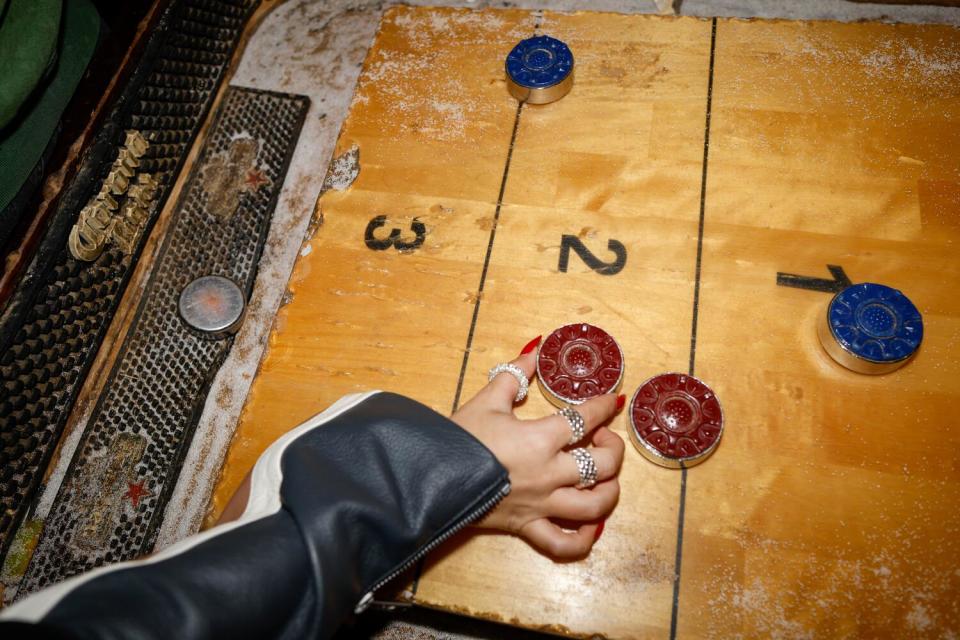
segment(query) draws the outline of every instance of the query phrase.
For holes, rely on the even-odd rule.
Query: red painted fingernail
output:
[[[599,523],[597,530],[595,534],[595,541],[599,540],[604,530],[605,524],[605,520],[604,520]]]
[[[616,411],[620,411],[623,407],[626,399],[624,394],[620,394],[617,398],[616,403]]]
[[[538,346],[542,339],[542,335],[539,335],[524,346],[519,355],[525,355],[531,352]]]

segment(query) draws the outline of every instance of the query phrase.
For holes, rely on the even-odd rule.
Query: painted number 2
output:
[[[409,229],[416,235],[412,241],[406,241],[402,239],[402,231],[397,228],[392,228],[388,236],[384,238],[377,238],[374,233],[377,229],[386,226],[387,215],[379,215],[372,219],[367,225],[364,236],[364,240],[367,247],[372,250],[382,251],[393,247],[400,251],[414,251],[424,243],[426,236],[426,226],[420,221],[414,218]]]
[[[625,246],[617,240],[609,239],[607,246],[608,250],[614,253],[615,258],[612,263],[605,262],[596,257],[582,242],[576,235],[562,235],[558,266],[559,271],[565,273],[568,269],[570,249],[572,249],[587,266],[595,272],[601,275],[614,275],[622,271],[626,263],[627,255]]]

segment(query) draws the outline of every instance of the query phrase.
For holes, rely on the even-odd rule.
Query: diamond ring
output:
[[[567,421],[571,430],[571,436],[567,444],[571,445],[583,439],[585,435],[585,420],[577,410],[570,407],[565,407],[559,410],[557,414],[563,416]]]
[[[570,451],[576,462],[580,476],[580,480],[575,488],[582,489],[589,488],[597,484],[598,478],[598,471],[594,459],[587,449],[583,448],[577,448]]]
[[[514,402],[521,402],[527,395],[529,387],[529,381],[522,369],[516,365],[509,363],[501,363],[490,369],[488,376],[488,381],[492,381],[499,374],[505,372],[514,376],[519,384],[519,388],[515,397]]]

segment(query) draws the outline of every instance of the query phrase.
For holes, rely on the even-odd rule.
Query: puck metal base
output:
[[[887,286],[871,283],[862,283],[848,287],[834,296],[818,323],[818,335],[823,348],[836,362],[853,371],[866,374],[882,374],[891,372],[905,365],[918,350],[923,338],[923,323],[921,314],[909,299],[900,291]]]
[[[516,99],[529,104],[544,104],[556,101],[565,96],[573,86],[574,58],[568,46],[560,40],[546,36],[536,36],[522,41],[515,46],[506,59],[505,67],[508,90]]]
[[[630,403],[630,439],[638,451],[647,459],[661,466],[672,468],[689,468],[705,460],[718,446],[724,425],[722,408],[711,388],[695,377],[679,373],[665,373],[649,379],[638,388]]]
[[[619,387],[623,376],[624,356],[617,341],[601,328],[585,323],[577,323],[558,328],[549,335],[540,346],[537,359],[537,376],[539,385],[545,397],[554,405],[560,407],[579,404],[593,397],[616,391]]]

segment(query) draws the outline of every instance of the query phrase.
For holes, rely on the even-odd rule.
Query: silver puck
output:
[[[229,279],[221,276],[207,275],[196,279],[188,284],[182,291],[179,298],[178,309],[181,316],[188,326],[202,332],[215,335],[229,335],[235,333],[242,322],[245,309],[244,295],[239,286]]]

